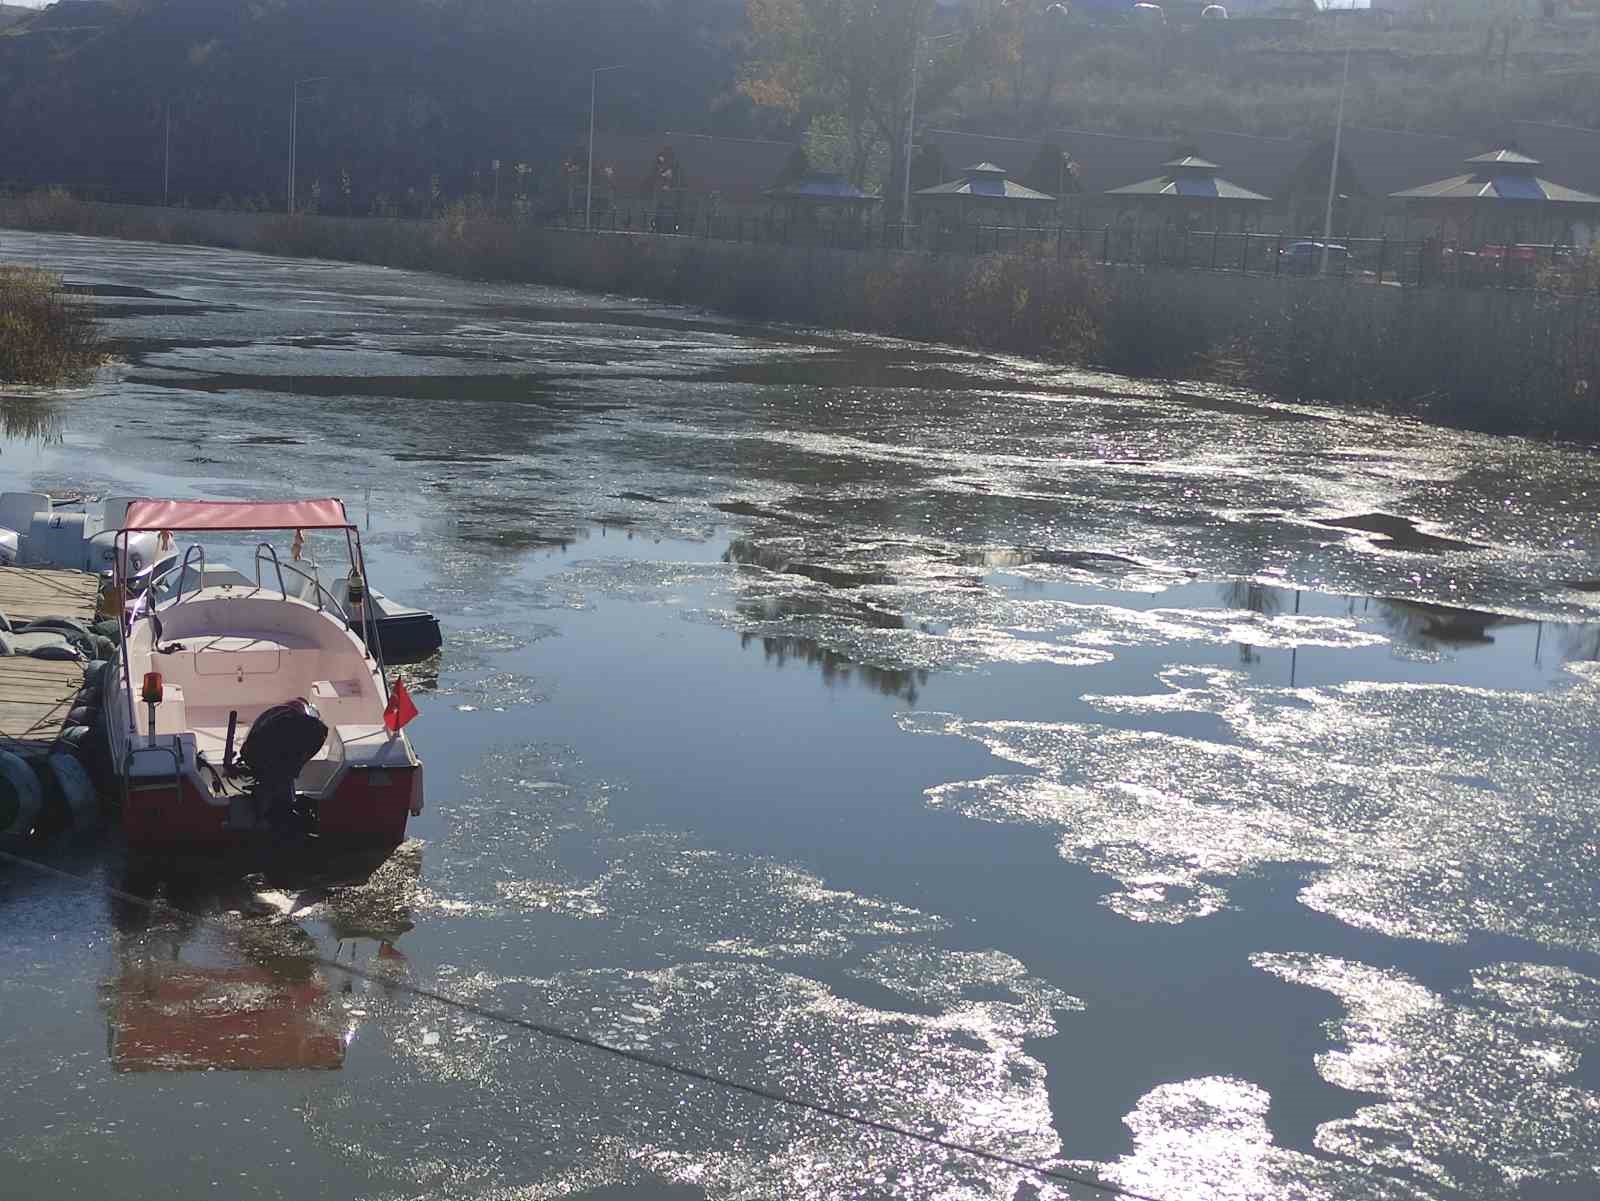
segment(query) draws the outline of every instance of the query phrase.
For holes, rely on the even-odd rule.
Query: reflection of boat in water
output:
[[[406,970],[406,959],[392,941],[410,927],[409,898],[421,858],[404,849],[378,866],[363,882],[339,889],[314,888],[300,892],[232,885],[219,892],[199,888],[182,897],[183,910],[119,904],[115,909],[117,972],[101,985],[112,1068],[120,1072],[173,1072],[211,1070],[336,1070],[343,1066],[346,1052],[367,1013],[368,993]],[[308,928],[287,914],[325,915],[333,947],[326,955]],[[360,976],[339,971],[338,963],[361,969]],[[229,913],[208,921],[196,915],[220,911]]]
[[[300,979],[288,979],[255,964],[207,965],[189,964],[155,953],[125,956],[121,971],[109,988],[109,1047],[113,1069],[124,1071],[336,1069],[341,1067],[352,1030],[341,1029],[339,1012],[332,1003],[328,981],[315,968]]]
[[[315,601],[292,593],[274,548],[263,542],[256,550],[257,581],[207,581],[202,547],[186,550],[174,594],[138,606],[104,691],[113,765],[122,793],[124,830],[130,846],[140,850],[223,848],[269,833],[280,841],[313,833],[322,844],[394,846],[403,839],[408,817],[422,810],[422,767],[401,727],[416,712],[398,684],[392,694],[381,656],[314,588]],[[353,582],[365,577],[358,531],[337,499],[269,503],[145,500],[130,503],[120,539],[142,531],[249,532],[323,530],[345,536]],[[195,587],[182,583],[192,569]]]

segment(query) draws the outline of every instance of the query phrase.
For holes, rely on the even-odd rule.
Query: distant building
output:
[[[1271,198],[1222,177],[1218,164],[1191,154],[1162,163],[1163,174],[1110,190],[1104,194],[1121,208],[1152,216],[1163,225],[1184,229],[1231,230],[1257,229]]]
[[[920,189],[915,194],[918,216],[935,220],[947,228],[974,225],[1027,225],[1054,224],[1055,196],[1029,187],[1011,178],[1007,169],[987,160],[962,169],[956,179]]]
[[[772,207],[770,219],[783,225],[787,240],[802,240],[810,233],[817,235],[815,240],[829,242],[841,226],[862,229],[882,199],[866,193],[838,173],[806,170],[795,177],[767,190],[765,194]]]
[[[1539,176],[1540,161],[1507,147],[1465,159],[1466,171],[1392,194],[1392,199],[1402,203],[1407,217],[1418,219],[1447,242],[1471,245],[1486,243],[1589,243],[1600,224],[1600,197]]]

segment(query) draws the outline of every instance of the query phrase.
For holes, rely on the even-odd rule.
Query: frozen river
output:
[[[207,1198],[1058,1198],[1096,1195],[559,1044],[416,997],[406,982],[748,1082],[1166,1198],[1586,1200],[1600,1192],[1600,540],[1600,459],[1588,452],[853,336],[746,326],[643,303],[235,253],[6,233],[4,252],[96,288],[120,360],[91,388],[54,401],[9,400],[0,481],[39,490],[222,496],[342,495],[365,524],[375,584],[442,617],[443,658],[409,668],[430,799],[409,843],[371,881],[163,882],[168,897],[209,920],[153,919],[80,885],[0,865],[0,1193],[49,1201],[113,1190],[119,1201]],[[115,838],[48,851],[50,864],[116,886],[128,879]]]

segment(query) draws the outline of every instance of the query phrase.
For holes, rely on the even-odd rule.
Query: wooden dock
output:
[[[27,656],[0,656],[0,745],[12,750],[44,748],[55,742],[84,679],[84,665],[80,662],[40,660]],[[72,617],[86,624],[93,621],[99,581],[96,576],[85,572],[26,567],[0,567],[0,609],[15,626],[41,617]]]

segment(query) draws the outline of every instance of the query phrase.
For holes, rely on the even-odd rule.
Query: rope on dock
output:
[[[1022,1171],[1051,1182],[1079,1186],[1133,1201],[1162,1201],[1156,1197],[1095,1178],[973,1146],[815,1101],[786,1094],[663,1059],[651,1054],[611,1044],[583,1034],[488,1007],[406,981],[382,977],[354,965],[319,955],[310,958],[319,966],[450,1007],[461,1012],[699,1082],[987,1162]],[[116,899],[156,912],[163,910],[196,923],[226,930],[225,926],[213,918],[177,908],[164,901],[133,894],[106,883],[63,870],[1,849],[0,860],[69,882],[97,889]]]

